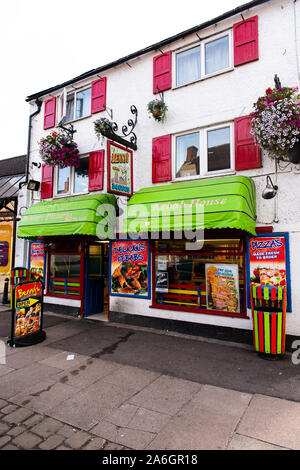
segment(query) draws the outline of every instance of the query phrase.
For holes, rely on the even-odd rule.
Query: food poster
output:
[[[42,243],[31,242],[30,244],[29,253],[29,267],[31,270],[31,276],[32,280],[37,281],[39,281],[43,282],[44,266],[44,257],[45,253],[44,248],[44,244]]]
[[[18,338],[31,334],[40,330],[41,329],[42,309],[43,296],[42,291],[42,282],[32,282],[30,283],[25,283],[17,285],[14,290],[15,302],[15,313],[14,336]]]
[[[149,245],[148,241],[119,240],[111,242],[110,251],[110,295],[131,296],[142,298],[150,298],[150,266]]]
[[[108,191],[114,193],[124,195],[131,196],[133,192],[132,183],[132,151],[108,141],[108,166],[109,164],[108,175],[109,180],[108,183]]]
[[[240,312],[239,285],[239,269],[237,264],[205,264],[206,282],[206,295],[207,309],[212,310],[216,310],[228,312]]]
[[[249,253],[250,275],[250,281],[264,285],[269,285],[273,286],[286,285],[286,261],[285,236],[279,236],[277,237],[269,236],[263,237],[254,237],[249,239]]]

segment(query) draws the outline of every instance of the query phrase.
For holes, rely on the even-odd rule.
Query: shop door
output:
[[[84,308],[84,316],[87,317],[94,314],[101,313],[104,311],[105,279],[106,278],[104,270],[104,249],[101,243],[91,243],[86,246],[85,267],[85,285]]]

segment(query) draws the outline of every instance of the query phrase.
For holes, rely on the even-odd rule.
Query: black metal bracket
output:
[[[275,74],[274,79],[276,89],[282,88],[281,87],[281,83],[278,76],[276,75],[278,74]]]
[[[64,124],[64,120],[62,119],[58,125],[57,127],[60,129],[61,129],[66,132],[69,138],[73,140],[73,136],[75,132],[77,132],[74,128],[73,124],[69,124],[69,127],[66,127]]]
[[[125,146],[133,150],[137,150],[137,139],[136,135],[133,131],[136,125],[138,112],[136,106],[131,105],[130,109],[131,113],[135,116],[135,120],[131,119],[127,120],[127,125],[123,125],[122,128],[123,138],[115,133],[118,132],[118,126],[116,122],[111,123],[111,129],[107,129],[103,135],[108,138]],[[126,140],[125,141],[124,137],[128,137],[130,138],[130,141]]]

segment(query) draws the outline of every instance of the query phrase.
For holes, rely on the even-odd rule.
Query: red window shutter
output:
[[[53,196],[53,167],[48,165],[42,164],[42,171],[41,192],[41,199],[52,198]]]
[[[172,88],[172,55],[171,51],[164,53],[154,57],[153,60],[153,94]]]
[[[48,129],[53,127],[55,126],[56,116],[56,96],[45,101],[44,106],[44,129]]]
[[[99,79],[92,82],[91,87],[91,112],[92,114],[105,110],[106,106],[106,77],[104,77]]]
[[[234,24],[233,28],[234,40],[234,65],[236,66],[244,64],[259,59],[258,44],[258,16],[255,16],[235,24]]]
[[[251,128],[250,122],[252,117],[250,115],[246,116],[240,117],[234,120],[235,128],[235,170],[242,170],[254,168],[259,168],[262,166],[261,159],[261,150],[259,146],[255,144],[254,137],[250,132]]]
[[[88,187],[89,191],[103,190],[104,172],[104,150],[99,151],[90,152],[89,157],[89,185]]]
[[[167,135],[155,138],[154,138],[152,142],[152,183],[160,182],[169,181],[172,179],[171,154],[171,135]]]

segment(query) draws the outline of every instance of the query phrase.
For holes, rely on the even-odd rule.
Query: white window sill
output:
[[[187,177],[174,178],[171,182],[171,183],[175,183],[187,181],[197,180],[201,180],[206,179],[219,177],[226,176],[231,176],[236,174],[236,171],[232,170],[228,170],[230,171],[219,172],[215,172],[210,174],[204,175],[195,175]]]
[[[87,190],[86,192],[76,193],[71,193],[59,194],[55,194],[53,197],[53,199],[56,199],[68,197],[72,197],[84,195],[88,195],[89,193]]]

